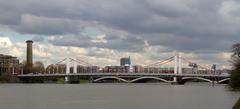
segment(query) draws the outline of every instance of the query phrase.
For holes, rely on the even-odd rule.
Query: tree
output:
[[[21,65],[26,66],[27,61],[25,60],[24,60],[19,64],[23,64]]]
[[[231,77],[230,86],[234,89],[240,89],[240,43],[236,43],[238,44],[234,44],[232,47],[232,52],[233,52],[232,56],[232,60],[233,68],[231,73]]]
[[[33,72],[38,73],[43,73],[45,70],[43,62],[39,61],[38,61],[34,63],[33,68]]]

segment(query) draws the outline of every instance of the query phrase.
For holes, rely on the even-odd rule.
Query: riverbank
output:
[[[240,98],[239,98],[235,105],[234,105],[232,109],[240,109]]]
[[[232,109],[240,109],[240,97],[237,102],[235,104]],[[232,88],[232,91],[240,92],[240,87],[234,87],[236,88]]]

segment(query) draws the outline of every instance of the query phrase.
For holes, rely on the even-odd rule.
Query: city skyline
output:
[[[165,0],[157,1],[112,1],[108,0],[104,1],[76,1],[72,0],[67,2],[61,1],[49,0],[56,5],[47,4],[43,2],[35,1],[19,1],[9,2],[1,1],[0,5],[2,12],[0,16],[0,53],[16,56],[21,60],[25,59],[25,40],[33,40],[36,42],[34,46],[34,61],[42,61],[46,64],[50,64],[67,57],[80,57],[85,58],[94,64],[113,65],[118,65],[118,61],[120,57],[126,57],[130,56],[134,64],[148,64],[165,58],[178,52],[198,62],[210,65],[215,64],[222,68],[230,68],[229,62],[231,54],[231,45],[240,40],[239,33],[239,17],[238,10],[240,7],[240,3],[234,0],[226,1],[213,0],[213,1],[181,1],[176,0],[170,1]]]

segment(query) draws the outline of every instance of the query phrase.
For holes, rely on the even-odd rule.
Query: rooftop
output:
[[[12,57],[14,56],[8,55],[0,54],[0,58],[18,58],[16,57]]]
[[[33,43],[33,41],[31,40],[27,40],[26,43]]]

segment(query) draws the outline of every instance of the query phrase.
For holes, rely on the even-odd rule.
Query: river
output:
[[[178,85],[160,84],[156,83],[142,84],[104,84],[98,83],[100,84],[0,84],[0,109],[231,109],[231,108],[240,96],[240,93],[232,92],[227,89],[225,85],[217,85],[213,87],[209,84],[196,84]]]

